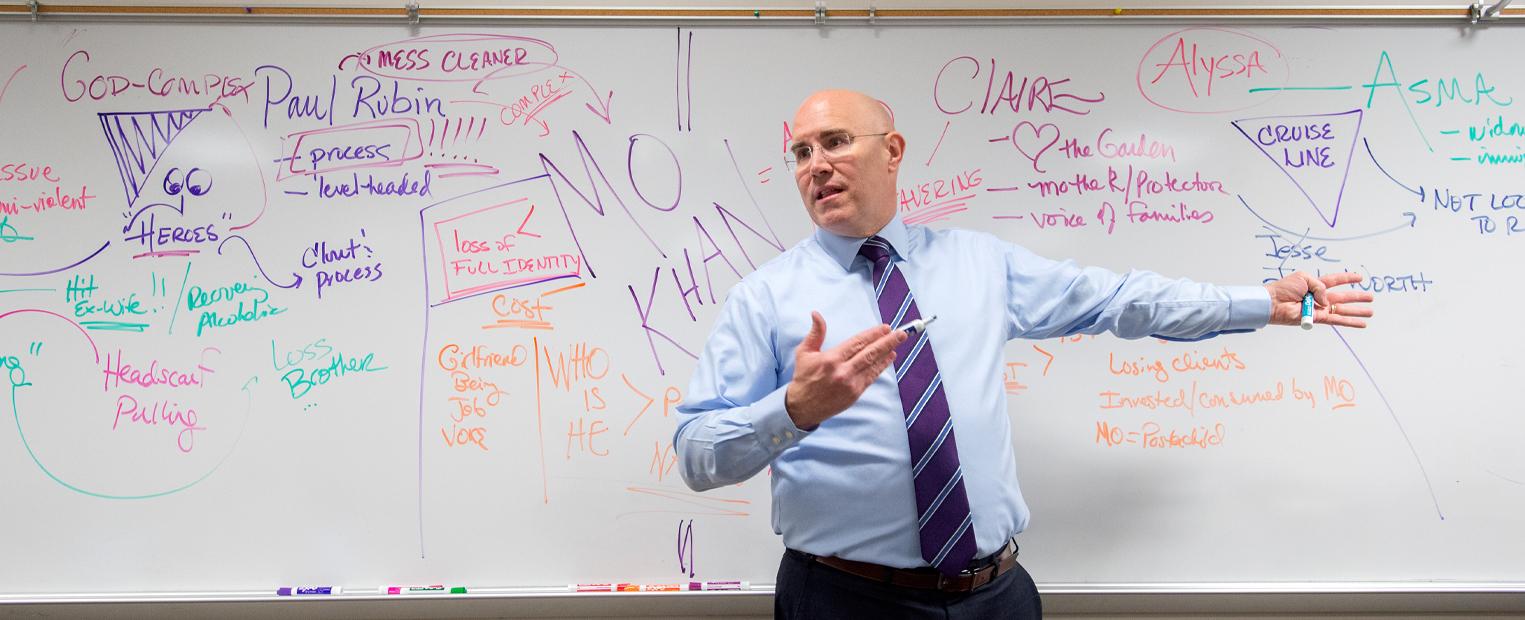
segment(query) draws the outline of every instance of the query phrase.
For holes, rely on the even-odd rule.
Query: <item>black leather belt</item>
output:
[[[950,577],[932,568],[903,569],[829,556],[816,556],[792,550],[788,551],[840,571],[870,580],[907,588],[955,593],[971,592],[991,582],[1017,565],[1018,546],[1013,539],[997,553],[972,563],[973,567]]]

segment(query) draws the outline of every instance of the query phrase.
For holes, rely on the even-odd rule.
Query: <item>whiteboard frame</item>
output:
[[[830,8],[827,2],[817,2],[814,8],[780,8],[771,6],[694,8],[677,6],[603,7],[553,6],[522,7],[468,6],[424,7],[416,0],[396,5],[277,5],[261,2],[237,4],[55,4],[29,0],[25,3],[0,4],[0,16],[32,19],[146,17],[158,19],[191,18],[253,19],[292,18],[310,20],[394,19],[413,26],[426,19],[432,23],[444,20],[570,21],[715,22],[756,24],[811,21],[819,25],[875,25],[976,20],[981,22],[1074,20],[1145,21],[1336,20],[1408,20],[1466,22],[1473,26],[1525,21],[1525,8],[1504,8],[1512,0],[1491,0],[1487,4],[1391,5],[1322,5],[1249,4],[1208,7],[1130,3],[1088,7],[978,7],[900,6],[878,9],[872,1],[866,8]],[[1480,14],[1494,14],[1479,21]]]
[[[636,593],[593,594],[550,591],[546,588],[500,588],[472,594],[407,596],[355,595],[302,599],[279,597],[267,592],[227,592],[87,593],[0,596],[0,617],[198,618],[213,614],[225,619],[262,618],[300,613],[303,617],[344,618],[600,617],[687,616],[766,616],[772,613],[773,588],[769,583],[745,592]],[[1186,586],[1150,584],[1040,584],[1046,612],[1066,614],[1186,614],[1525,613],[1525,583],[1451,582],[1395,584],[1353,582],[1337,584],[1262,583],[1211,583]]]
[[[298,599],[261,591],[156,592],[0,593],[0,617],[196,618],[214,613],[223,618],[260,618],[295,613],[316,617],[409,618],[425,616],[441,618],[500,617],[610,617],[613,608],[622,616],[770,615],[774,591],[771,583],[742,592],[634,593],[573,593],[550,587],[481,588],[479,594],[399,596],[365,594]],[[1048,612],[1071,614],[1142,613],[1174,614],[1509,613],[1525,613],[1525,582],[1436,582],[1339,582],[1038,584]],[[1311,20],[1335,20],[1343,23],[1424,22],[1460,22],[1467,19],[1468,8],[1399,7],[1339,7],[1131,8],[1119,15],[1108,9],[880,9],[835,11],[819,26],[853,28],[1004,23],[1116,23],[1120,20],[1154,23],[1242,22],[1305,23]],[[0,4],[0,20],[38,18],[53,21],[148,21],[169,23],[207,21],[383,23],[396,19],[407,25],[408,9],[384,7],[134,5],[34,5]],[[802,20],[818,20],[814,11],[778,8],[759,18],[737,9],[572,9],[420,8],[417,16],[434,24],[486,21],[534,22],[538,25],[675,24],[798,26]],[[1505,8],[1495,20],[1478,25],[1525,25],[1525,8]]]

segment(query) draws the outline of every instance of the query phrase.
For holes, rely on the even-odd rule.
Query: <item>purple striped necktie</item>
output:
[[[975,535],[948,406],[932,347],[923,330],[904,341],[896,351],[895,369],[900,396],[905,414],[916,500],[922,557],[943,574],[951,576],[965,569],[976,553]],[[921,318],[904,276],[895,266],[888,242],[875,235],[864,242],[858,253],[873,263],[872,276],[882,321],[893,327]]]

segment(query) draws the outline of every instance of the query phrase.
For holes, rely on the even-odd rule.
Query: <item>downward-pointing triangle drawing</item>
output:
[[[1232,125],[1249,140],[1286,175],[1304,196],[1327,225],[1332,228],[1336,225],[1342,198],[1361,125],[1363,110],[1356,109],[1345,112],[1327,114],[1262,117],[1232,121]]]
[[[173,141],[201,114],[208,109],[195,109],[146,112],[100,113],[98,117],[109,145],[113,152],[129,206],[134,204],[155,165]]]

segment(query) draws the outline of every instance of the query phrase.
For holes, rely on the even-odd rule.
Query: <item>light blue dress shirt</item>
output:
[[[823,350],[881,322],[870,281],[871,264],[856,253],[863,240],[819,231],[748,275],[731,290],[699,361],[678,417],[675,441],[681,474],[691,488],[704,490],[743,481],[772,464],[772,524],[787,548],[908,569],[928,565],[921,557],[904,415],[892,367],[882,373],[853,406],[808,432],[796,428],[784,408],[785,389],[794,374],[794,352],[811,326],[810,311],[820,311],[828,325]],[[922,316],[939,318],[927,331],[942,374],[981,557],[993,553],[1028,524],[1029,512],[1018,485],[1003,377],[1005,343],[1012,338],[1040,339],[1108,331],[1127,339],[1148,336],[1193,339],[1263,327],[1270,318],[1270,299],[1263,286],[1219,287],[1137,271],[1123,274],[1047,259],[985,233],[904,225],[897,216],[878,235],[890,241]]]

